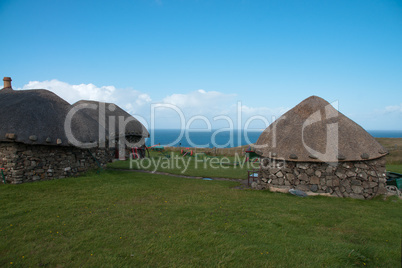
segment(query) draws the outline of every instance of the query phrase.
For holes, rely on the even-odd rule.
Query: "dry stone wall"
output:
[[[21,183],[75,176],[87,171],[98,167],[98,163],[102,165],[113,160],[114,154],[114,150],[96,149],[80,149],[75,147],[57,146],[33,145],[28,145],[20,143],[10,142],[12,143],[0,143],[0,166],[3,170],[7,183],[17,184]]]
[[[292,188],[304,191],[309,191],[317,193],[329,193],[334,196],[355,198],[362,199],[370,199],[377,195],[386,193],[385,185],[386,181],[385,159],[381,158],[376,160],[349,162],[330,163],[302,162],[280,161],[267,158],[261,160],[259,176],[258,180],[251,185],[256,189],[269,189],[271,186],[283,188]]]

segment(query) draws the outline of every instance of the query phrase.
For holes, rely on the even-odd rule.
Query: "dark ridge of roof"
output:
[[[116,135],[129,135],[145,137],[149,137],[149,133],[145,127],[136,119],[124,110],[117,105],[112,103],[106,103],[102,102],[85,100],[81,100],[73,104],[74,107],[80,106],[80,110],[88,115],[95,120],[107,130],[111,136],[114,131]],[[119,129],[119,118],[122,116],[127,123],[125,129]],[[105,119],[100,118],[99,112],[99,108],[104,109],[105,113]],[[114,118],[114,130],[110,128],[109,120],[111,117]]]
[[[386,155],[387,151],[367,132],[363,128],[347,117],[333,108],[333,106],[323,99],[316,96],[311,96],[303,101],[283,115],[270,125],[260,136],[255,145],[256,152],[265,157],[285,160],[297,162],[329,162],[354,161],[375,159]]]
[[[70,104],[52,92],[43,89],[25,90],[13,90],[8,87],[0,91],[0,141],[14,142],[21,142],[27,144],[56,145],[70,146],[64,127],[65,120],[67,115],[72,108]],[[97,142],[99,135],[99,126],[97,122],[79,110],[72,118],[71,123],[71,130],[76,140],[84,143]]]

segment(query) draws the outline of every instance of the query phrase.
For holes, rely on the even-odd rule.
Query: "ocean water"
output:
[[[368,130],[368,131],[373,137],[380,138],[402,138],[402,130]]]
[[[151,137],[147,139],[146,144],[150,146],[158,144],[166,146],[195,147],[204,147],[211,148],[215,147],[220,148],[224,148],[235,147],[255,143],[262,132],[261,130],[257,131],[232,130],[232,131],[215,130],[203,132],[189,131],[182,131],[179,129],[155,129],[150,131]],[[402,138],[402,131],[367,130],[374,137],[397,138]]]
[[[147,146],[150,146],[158,144],[168,146],[192,147],[207,148],[211,148],[215,147],[220,148],[225,148],[241,146],[256,142],[262,131],[253,131],[235,130],[231,131],[215,130],[206,132],[192,131],[182,131],[179,129],[156,129],[154,130],[150,130],[151,137],[146,141]]]

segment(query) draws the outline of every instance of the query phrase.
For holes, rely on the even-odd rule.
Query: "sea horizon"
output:
[[[179,129],[151,129],[149,130],[151,137],[146,139],[146,145],[149,146],[158,145],[178,147],[190,147],[211,148],[215,147],[220,148],[229,148],[247,145],[256,142],[263,130],[251,129],[246,131],[243,129],[235,129],[231,130],[225,129],[213,129],[209,130],[205,129],[201,130],[191,129],[190,130],[186,129],[183,130]],[[402,130],[365,130],[375,138],[402,138]]]

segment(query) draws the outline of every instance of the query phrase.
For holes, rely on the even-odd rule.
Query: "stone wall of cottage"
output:
[[[282,188],[290,188],[318,193],[329,193],[332,195],[340,197],[348,197],[362,199],[370,199],[377,195],[386,193],[385,185],[386,179],[385,159],[381,158],[376,160],[349,162],[332,163],[296,162],[274,160],[269,158],[261,159],[261,163],[259,177],[251,186],[256,189],[267,189],[271,186]]]
[[[20,143],[11,142],[9,143],[0,143],[0,168],[4,168],[3,172],[7,183],[16,184],[27,182],[46,180],[76,176],[91,169],[99,168],[98,164],[103,165],[114,160],[114,150],[96,149],[81,149],[74,147],[35,145],[28,145]],[[0,174],[0,181],[4,180]]]

